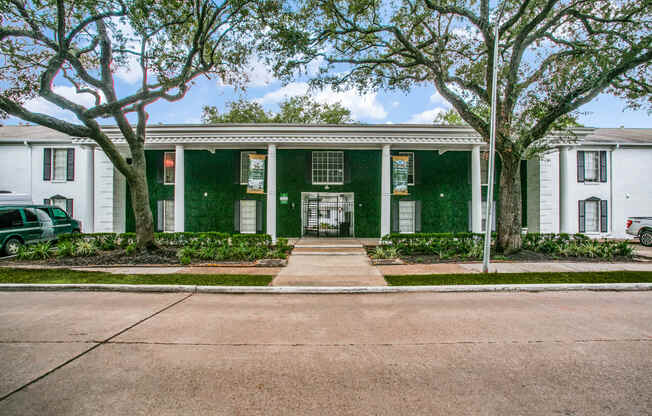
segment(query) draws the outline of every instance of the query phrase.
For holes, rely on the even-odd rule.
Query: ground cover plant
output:
[[[385,279],[390,286],[451,285],[535,284],[574,284],[583,283],[587,284],[610,283],[652,283],[652,272],[648,271],[643,272],[635,271],[614,271],[610,272],[586,272],[552,273],[498,273],[482,274],[478,273],[462,274],[405,275],[386,275]]]
[[[64,269],[30,269],[0,268],[0,283],[41,284],[129,284],[186,285],[210,286],[215,285],[244,286],[267,286],[274,276],[264,275],[236,275],[190,274],[114,274],[103,272],[80,271]]]
[[[189,264],[199,262],[218,262],[227,261],[246,262],[264,259],[285,259],[292,249],[287,239],[279,238],[276,244],[272,244],[271,238],[267,235],[259,234],[233,235],[215,232],[195,233],[157,233],[154,238],[159,249],[146,251],[138,250],[136,244],[136,236],[132,233],[117,234],[113,233],[78,234],[68,234],[60,236],[57,242],[44,242],[21,247],[17,255],[19,261],[43,262],[66,265],[109,264]]]
[[[375,259],[395,258],[399,257],[409,262],[430,262],[472,260],[481,260],[483,253],[483,241],[484,235],[469,233],[419,233],[417,234],[391,234],[382,238],[382,245],[368,251],[370,256]],[[492,258],[506,260],[541,261],[562,259],[604,261],[625,260],[631,260],[633,256],[633,248],[628,242],[591,239],[581,234],[550,234],[528,233],[523,238],[523,249],[517,253],[513,253],[508,256],[497,253],[492,249]],[[492,241],[492,248],[496,241]]]

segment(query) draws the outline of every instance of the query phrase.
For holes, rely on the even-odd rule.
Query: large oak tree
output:
[[[278,12],[280,6],[273,0],[260,1],[248,0],[0,0],[0,51],[3,57],[0,66],[0,115],[9,115],[56,130],[75,137],[90,138],[98,144],[129,184],[139,247],[152,248],[154,228],[145,169],[145,146],[148,115],[146,106],[160,99],[172,102],[182,99],[198,76],[219,77],[223,82],[238,85],[246,80],[246,71],[265,36],[265,16]],[[38,97],[75,116],[74,123],[65,117],[56,117],[29,110],[27,102]],[[128,145],[131,164],[99,126],[102,119],[115,123]],[[137,88],[116,87],[116,71],[131,65],[139,72],[141,79]],[[58,86],[74,87],[78,97],[64,96]],[[90,100],[79,100],[84,96],[92,98],[89,105],[79,104]]]
[[[498,4],[487,0],[306,0],[301,3],[301,21],[296,23],[293,34],[281,33],[300,58],[293,62],[299,67],[320,57],[324,63],[321,73],[314,81],[317,85],[356,85],[360,88],[395,88],[407,90],[416,84],[431,84],[453,107],[466,122],[488,141],[491,81],[494,70],[498,71],[497,104],[497,153],[501,159],[498,235],[498,247],[510,252],[520,247],[521,218],[520,161],[545,148],[546,138],[552,131],[572,125],[574,112],[604,91],[625,97],[633,107],[651,104],[652,1],[645,0],[504,0],[504,14],[498,23]],[[493,67],[494,26],[499,25],[499,47],[498,68]]]

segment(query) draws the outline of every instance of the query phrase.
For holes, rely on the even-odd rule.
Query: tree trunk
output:
[[[520,171],[520,156],[509,153],[501,157],[502,164],[501,169],[499,195],[499,214],[497,224],[497,238],[496,249],[508,255],[521,249],[522,203]]]
[[[154,226],[153,217],[150,205],[148,187],[146,173],[145,154],[143,149],[132,149],[133,168],[131,177],[127,178],[130,188],[132,205],[135,218],[135,225],[138,248],[142,250],[150,250],[155,248],[154,237]]]

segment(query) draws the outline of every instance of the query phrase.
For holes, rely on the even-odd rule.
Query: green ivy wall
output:
[[[378,237],[380,233],[381,150],[345,150],[345,159],[348,164],[350,180],[343,185],[331,185],[327,191],[321,186],[312,185],[309,172],[311,150],[290,150],[278,149],[277,154],[277,198],[283,193],[288,194],[288,204],[283,204],[277,199],[277,235],[283,237],[301,236],[301,192],[353,192],[355,196],[355,236],[360,237]],[[239,150],[217,150],[213,153],[203,150],[185,150],[186,193],[185,197],[186,231],[211,231],[234,232],[234,201],[242,199],[256,199],[265,201],[265,195],[246,194],[246,186],[239,184]],[[393,200],[408,199],[422,201],[422,232],[455,232],[469,230],[468,205],[471,198],[470,169],[470,152],[450,151],[441,155],[436,151],[415,151],[415,185],[409,187],[410,196],[392,196]],[[174,199],[174,186],[161,184],[158,169],[163,166],[163,150],[146,151],[148,185],[155,224],[157,220],[156,200]],[[134,220],[129,192],[127,188],[126,231],[134,231]],[[500,163],[498,159],[496,178],[500,173]],[[495,198],[499,195],[496,181]],[[483,199],[487,189],[483,187]]]
[[[323,185],[318,186],[312,185],[309,171],[311,158],[311,150],[288,150],[278,149],[277,154],[277,196],[285,192],[288,196],[288,204],[281,204],[277,201],[277,235],[283,237],[295,237],[301,235],[301,192],[333,192],[338,193],[353,192],[355,205],[354,212],[354,231],[356,237],[378,237],[380,233],[380,204],[381,150],[345,150],[345,163],[349,161],[349,166],[345,166],[345,170],[350,168],[350,182],[343,185],[329,185],[329,189],[325,190]]]

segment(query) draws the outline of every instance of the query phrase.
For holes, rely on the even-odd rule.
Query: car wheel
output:
[[[642,245],[648,247],[652,246],[652,230],[645,230],[641,232],[640,237],[640,241]]]
[[[17,238],[13,237],[9,239],[8,239],[5,244],[4,251],[6,255],[14,255],[18,253],[19,249],[22,245],[22,241]]]

